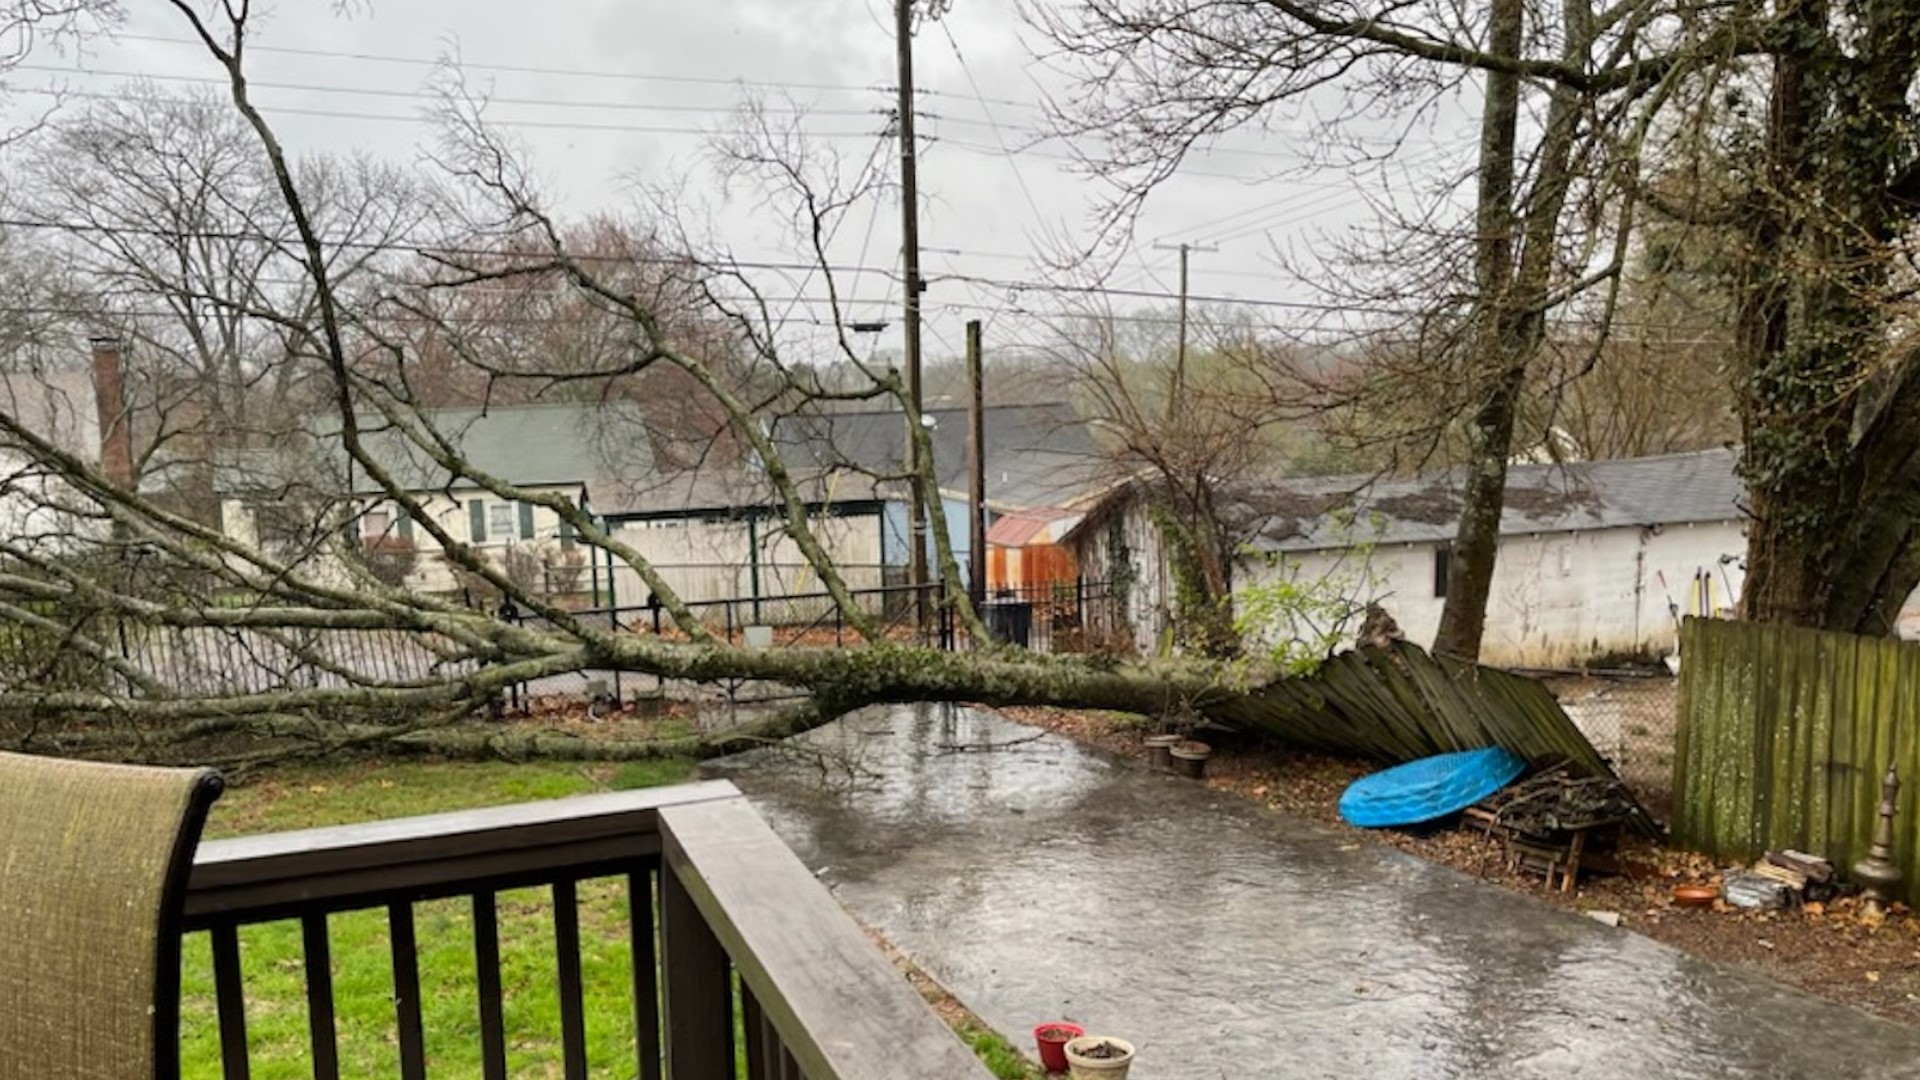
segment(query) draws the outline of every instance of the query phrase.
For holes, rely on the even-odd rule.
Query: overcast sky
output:
[[[486,115],[521,144],[555,202],[571,214],[631,208],[634,186],[686,175],[696,198],[709,194],[705,134],[726,128],[745,85],[794,98],[813,109],[805,124],[857,166],[877,153],[891,162],[897,151],[882,144],[895,79],[891,11],[885,0],[382,0],[345,18],[322,0],[285,0],[266,9],[250,66],[255,92],[291,147],[314,152],[363,151],[398,162],[416,161],[432,133],[423,115],[432,60],[457,49],[470,83],[496,99]],[[1010,335],[1023,332],[1019,311],[1059,310],[1058,296],[938,279],[944,273],[1020,281],[1040,279],[1048,237],[1084,241],[1094,188],[1071,170],[1062,144],[1030,145],[1044,121],[1039,103],[1064,83],[1033,59],[1011,0],[957,0],[943,22],[924,27],[915,43],[923,118],[923,236],[930,356],[958,352],[966,318],[983,318]],[[1313,302],[1312,291],[1273,269],[1276,247],[1306,258],[1372,218],[1361,186],[1380,182],[1336,169],[1299,176],[1300,156],[1285,128],[1280,134],[1237,133],[1187,167],[1155,196],[1109,286],[1169,292],[1177,286],[1176,255],[1154,246],[1185,240],[1220,248],[1193,258],[1193,293],[1274,302]],[[36,54],[11,80],[23,107],[58,85],[76,96],[106,93],[133,74],[184,87],[219,76],[170,7],[159,0],[128,0],[129,19],[113,40],[94,40],[81,54]],[[894,266],[900,241],[896,204],[854,214],[835,242],[836,261]],[[796,253],[779,228],[748,199],[723,205],[719,225],[736,254],[748,258],[792,258]],[[900,294],[882,275],[844,283],[856,318],[894,318]],[[1271,321],[1297,324],[1309,314],[1269,305],[1254,309]],[[767,282],[768,292],[818,296],[818,283]],[[1430,137],[1409,155],[1432,165],[1449,151]],[[1153,305],[1152,299],[1119,298],[1121,310]]]

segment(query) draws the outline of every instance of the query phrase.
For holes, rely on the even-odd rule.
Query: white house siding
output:
[[[459,542],[467,543],[497,561],[511,548],[531,548],[549,561],[559,558],[568,544],[562,540],[560,514],[545,506],[529,503],[525,522],[519,504],[476,489],[422,497],[422,513]],[[458,585],[434,538],[417,522],[408,530],[421,556],[408,586],[423,592],[451,591]],[[578,485],[528,488],[531,495],[556,495],[578,502],[582,493]],[[387,536],[402,535],[397,505],[387,504],[367,507],[371,514],[388,513]],[[471,503],[480,502],[487,520],[484,535],[476,538],[473,531]],[[364,534],[373,534],[378,522],[362,517]],[[577,587],[586,588],[587,577],[583,571]]]
[[[512,547],[530,547],[545,557],[556,559],[567,545],[562,541],[560,515],[549,507],[528,503],[528,528],[524,530],[520,505],[478,489],[421,495],[422,516],[437,523],[453,540],[471,545],[497,561]],[[359,530],[363,541],[385,537],[411,539],[420,557],[406,585],[418,592],[443,593],[457,589],[457,583],[434,536],[417,521],[403,527],[398,503],[372,502],[363,507]],[[222,502],[222,528],[227,537],[250,547],[261,543],[255,507],[250,502],[229,498]],[[528,488],[535,495],[554,495],[577,501],[582,493],[578,485]],[[479,501],[488,520],[485,535],[477,539],[473,533],[471,503]],[[337,576],[337,568],[315,564],[308,570],[326,575],[330,580]],[[510,526],[503,530],[492,527],[500,523]],[[584,572],[579,586],[585,588]]]
[[[1671,652],[1675,630],[1669,596],[1682,615],[1730,612],[1745,576],[1738,562],[1746,550],[1741,521],[1714,523],[1514,535],[1502,539],[1489,601],[1482,660],[1493,665],[1545,667],[1572,666],[1607,654]],[[1357,601],[1376,601],[1388,610],[1409,640],[1431,646],[1445,600],[1435,595],[1436,543],[1377,546],[1360,564],[1349,549],[1288,553],[1285,561],[1304,579],[1351,583]],[[1261,582],[1280,571],[1255,563],[1241,566],[1242,582]],[[1693,583],[1701,572],[1712,578],[1711,596],[1697,597]]]
[[[0,533],[12,544],[45,555],[72,554],[92,543],[106,539],[111,531],[98,519],[96,501],[82,495],[57,476],[53,476],[27,456],[11,452],[0,452]]]
[[[1112,502],[1078,526],[1070,540],[1082,575],[1090,580],[1124,581],[1127,600],[1123,616],[1133,631],[1135,647],[1144,655],[1153,655],[1163,647],[1162,638],[1170,624],[1172,596],[1162,537],[1141,499],[1127,498]],[[1116,558],[1114,514],[1119,515],[1118,535],[1124,542],[1126,560],[1123,566]]]
[[[690,602],[752,597],[755,571],[746,521],[675,518],[624,522],[615,529],[614,537],[647,560],[682,599]],[[809,525],[851,589],[873,589],[883,585],[881,521],[877,513],[813,518]],[[779,521],[761,521],[751,534],[757,538],[760,596],[779,597],[822,592],[821,581]],[[612,572],[616,602],[621,605],[645,604],[651,592],[634,569],[616,561]]]

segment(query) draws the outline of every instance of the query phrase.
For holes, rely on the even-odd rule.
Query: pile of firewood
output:
[[[1640,812],[1637,803],[1621,782],[1610,777],[1574,777],[1565,766],[1557,766],[1510,786],[1480,804],[1500,827],[1511,833],[1541,838],[1628,821]]]
[[[1738,907],[1773,908],[1796,906],[1804,902],[1825,901],[1841,891],[1832,865],[1828,860],[1801,852],[1789,850],[1769,852],[1749,869],[1729,871],[1724,877],[1723,894],[1728,903]]]

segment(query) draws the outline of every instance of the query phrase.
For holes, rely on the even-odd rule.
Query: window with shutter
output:
[[[487,535],[487,517],[485,500],[475,499],[468,502],[468,507],[470,522],[470,541],[477,544],[485,542]]]
[[[489,505],[488,531],[495,539],[503,541],[510,539],[516,535],[516,517],[513,503],[497,502]]]
[[[517,504],[518,514],[519,535],[522,540],[532,540],[534,536],[534,507],[531,503],[522,502]]]

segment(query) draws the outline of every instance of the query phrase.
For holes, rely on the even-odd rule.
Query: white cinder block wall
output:
[[[1675,628],[1668,597],[1683,615],[1731,611],[1742,583],[1745,542],[1741,521],[1514,535],[1503,538],[1489,601],[1482,660],[1494,665],[1551,667],[1574,665],[1602,655],[1632,652],[1660,654],[1672,651]],[[1290,553],[1284,557],[1304,580],[1324,580],[1348,585],[1357,600],[1379,602],[1391,613],[1409,640],[1431,646],[1445,600],[1435,592],[1437,542],[1380,545],[1363,557],[1347,549]],[[1257,583],[1280,571],[1253,561],[1240,566],[1240,581]],[[1711,578],[1711,591],[1703,596],[1694,589],[1697,573]]]

